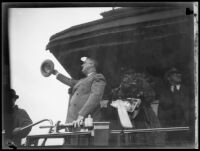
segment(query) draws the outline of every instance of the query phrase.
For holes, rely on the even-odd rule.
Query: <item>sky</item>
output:
[[[68,91],[69,87],[58,81],[54,75],[47,77],[42,76],[40,69],[41,63],[46,59],[51,59],[54,63],[55,69],[67,76],[69,76],[68,74],[56,59],[49,51],[45,50],[46,46],[49,41],[50,36],[61,31],[71,27],[72,26],[96,20],[102,18],[100,13],[113,9],[110,7],[92,7],[88,8],[86,7],[72,8],[69,7],[65,8],[9,8],[9,39],[10,55],[11,83],[11,87],[16,90],[16,93],[20,96],[16,103],[19,107],[25,109],[34,123],[44,119],[51,119],[54,124],[59,121],[64,124],[66,120],[69,96]],[[40,129],[39,126],[49,124],[47,121],[32,128],[30,135],[39,134],[44,134],[48,132],[48,129]]]

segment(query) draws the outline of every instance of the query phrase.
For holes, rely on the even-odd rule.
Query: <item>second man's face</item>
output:
[[[170,77],[170,80],[172,84],[180,84],[181,82],[181,74],[174,73],[174,75],[173,73]]]

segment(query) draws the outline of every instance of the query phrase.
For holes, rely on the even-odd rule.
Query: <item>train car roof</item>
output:
[[[100,65],[99,71],[103,72],[110,84],[113,86],[118,83],[118,76],[122,67],[130,67],[151,72],[156,75],[162,75],[166,69],[172,66],[178,67],[187,72],[192,60],[193,40],[193,15],[186,15],[186,9],[190,7],[190,5],[183,4],[185,5],[165,5],[161,7],[154,5],[145,5],[145,7],[131,7],[114,9],[110,11],[101,13],[103,18],[98,20],[74,26],[51,36],[46,48],[48,50],[53,54],[69,74],[74,78],[79,78],[83,76],[81,73],[81,63],[80,58],[83,56],[88,56],[96,58]]]

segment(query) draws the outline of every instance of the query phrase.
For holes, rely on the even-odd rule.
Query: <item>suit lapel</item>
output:
[[[82,79],[81,79],[74,85],[72,94],[75,92],[82,82],[85,78],[84,78]]]
[[[94,77],[95,74],[96,76],[96,73],[95,73],[91,75],[86,77],[79,80],[73,88],[72,95],[74,93],[81,84]]]

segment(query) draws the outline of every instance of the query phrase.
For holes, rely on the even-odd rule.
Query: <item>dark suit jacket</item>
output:
[[[175,127],[180,126],[188,126],[189,106],[189,96],[188,91],[184,85],[181,85],[180,90],[178,91],[173,92],[170,90],[170,86],[168,86],[161,92],[159,105],[158,112],[158,116],[161,123],[162,127],[166,127],[175,126]]]
[[[104,91],[104,90],[106,83],[104,76],[101,74],[93,73],[93,74],[85,78],[78,80],[76,80],[70,79],[61,74],[58,74],[57,79],[65,84],[66,84],[72,87],[72,94],[69,101],[69,105],[68,110],[66,123],[69,123],[77,119],[78,115],[80,115],[86,117],[90,114],[94,120],[95,121],[97,121],[100,117],[99,118],[100,108],[100,102],[102,98]]]

